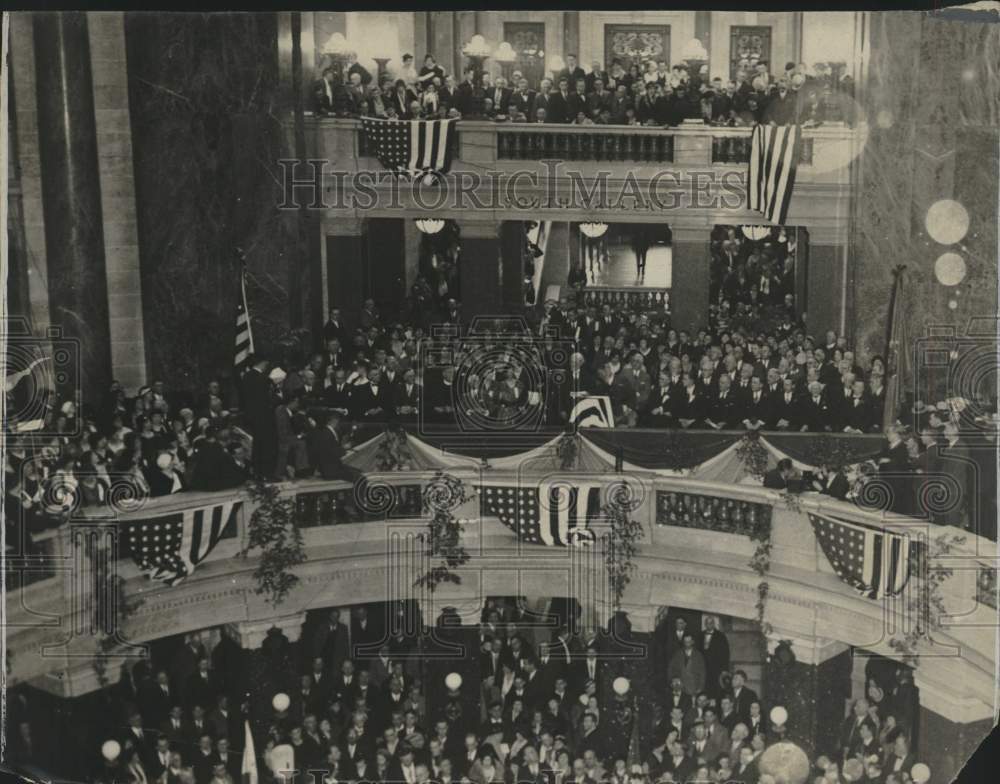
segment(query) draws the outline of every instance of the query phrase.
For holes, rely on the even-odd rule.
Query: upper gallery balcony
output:
[[[725,215],[728,221],[754,220],[743,207],[752,129],[709,126],[696,122],[670,128],[634,126],[538,124],[462,120],[457,122],[450,170],[462,199],[430,200],[434,209],[454,212],[473,204],[479,209],[540,213],[577,208],[582,217],[635,211],[656,213],[681,208],[694,215]],[[394,185],[392,177],[380,176],[384,170],[358,119],[309,117],[306,123],[307,156],[324,162],[328,203],[331,188],[349,195],[353,187],[380,193],[372,208],[377,215],[401,210],[428,212],[427,197],[416,203],[409,187],[403,187],[391,208],[386,192]],[[795,191],[788,222],[807,226],[827,218],[834,200],[842,206],[850,196],[850,164],[857,158],[867,134],[866,126],[851,127],[840,122],[803,129]],[[629,198],[618,198],[627,179],[649,197],[644,205]],[[605,187],[609,197],[601,201],[599,187]],[[299,180],[311,176],[300,169],[295,175]],[[359,179],[351,179],[360,172],[370,173]]]

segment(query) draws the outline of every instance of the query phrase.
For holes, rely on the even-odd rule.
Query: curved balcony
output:
[[[359,120],[311,117],[307,121],[307,153],[314,162],[324,162],[326,202],[335,217],[351,210],[351,195],[358,192],[364,215],[389,216],[402,212],[427,213],[429,202],[441,215],[457,215],[471,206],[480,212],[548,214],[567,220],[566,209],[575,209],[581,218],[639,220],[629,215],[683,208],[693,222],[751,220],[752,214],[742,208],[751,128],[730,128],[691,123],[671,128],[603,125],[521,124],[458,120],[451,164],[454,198],[439,199],[424,195],[420,203],[414,201],[409,187],[395,188],[391,179],[380,176],[384,167],[374,158]],[[788,221],[804,226],[837,228],[829,219],[832,207],[851,197],[849,168],[866,142],[867,127],[831,123],[803,130],[802,152],[796,182],[796,198]],[[648,206],[640,209],[633,199],[614,199],[626,179],[651,192]],[[607,205],[586,196],[602,178],[611,192]],[[345,194],[335,205],[330,193]],[[363,180],[356,182],[351,177],[363,171]],[[297,178],[313,176],[298,170]]]
[[[222,624],[264,623],[314,608],[402,598],[417,598],[425,621],[431,623],[447,605],[476,618],[484,596],[516,593],[541,596],[566,595],[578,584],[604,585],[602,549],[549,547],[520,543],[509,528],[481,510],[477,499],[454,512],[466,521],[463,542],[472,558],[461,570],[461,585],[444,584],[433,594],[412,587],[424,567],[419,535],[426,530],[418,500],[433,471],[368,475],[369,493],[357,496],[348,483],[308,480],[281,485],[281,494],[294,497],[308,558],[296,571],[301,582],[277,610],[255,592],[256,554],[241,558],[254,505],[247,493],[187,493],[156,499],[128,512],[87,509],[68,525],[50,533],[51,555],[44,559],[52,575],[8,594],[7,640],[12,657],[10,683],[26,682],[69,697],[98,687],[93,661],[100,608],[95,609],[92,563],[80,543],[88,536],[112,536],[128,520],[164,517],[222,501],[240,501],[227,534],[189,578],[171,587],[150,580],[124,552],[116,565],[125,601],[142,600],[118,637],[129,645]],[[633,516],[644,528],[636,574],[621,604],[637,630],[650,630],[660,606],[679,606],[748,619],[755,618],[760,578],[748,565],[755,548],[744,523],[753,515],[769,515],[773,532],[766,620],[774,626],[772,639],[792,639],[801,661],[817,663],[851,645],[898,658],[888,641],[913,621],[904,600],[876,601],[862,596],[840,579],[823,553],[807,515],[817,513],[869,526],[906,529],[913,537],[966,536],[963,532],[888,513],[873,512],[811,492],[790,498],[759,486],[705,482],[634,469],[627,476],[636,501]],[[995,568],[995,543],[968,537],[945,556],[930,558],[929,568],[954,570],[941,589],[946,612],[933,644],[922,647],[917,679],[925,693],[939,695],[938,712],[966,722],[993,715],[992,695],[996,660],[996,610],[976,600],[980,569]],[[528,465],[516,470],[479,468],[451,470],[469,486],[534,487],[545,475]],[[611,613],[610,595],[601,588],[589,600],[603,618]],[[595,481],[595,474],[559,473],[566,482]]]

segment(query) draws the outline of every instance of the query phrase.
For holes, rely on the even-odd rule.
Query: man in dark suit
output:
[[[850,488],[846,477],[842,471],[833,469],[830,465],[821,465],[813,482],[813,489],[823,494],[828,495],[838,500],[845,500]]]
[[[877,729],[868,713],[869,704],[867,700],[863,698],[855,701],[852,711],[852,715],[845,719],[842,726],[840,739],[844,760],[848,758],[850,751],[860,740],[862,724],[868,724],[873,733],[877,735]],[[884,767],[885,772],[892,772],[892,767]]]
[[[662,96],[658,96],[655,83],[647,83],[645,92],[637,101],[635,106],[636,118],[641,125],[663,125],[667,120],[667,105]]]
[[[759,699],[754,690],[746,686],[747,675],[744,670],[738,669],[733,674],[731,695],[735,712],[743,722],[750,726],[751,716],[751,705],[756,702],[759,704]]]
[[[794,467],[792,461],[786,458],[779,460],[775,468],[767,471],[764,476],[763,482],[763,486],[768,489],[787,490],[790,482],[794,474]]]
[[[256,474],[263,477],[271,475],[275,453],[276,436],[271,395],[271,383],[267,376],[269,362],[265,359],[254,356],[249,359],[250,367],[243,376],[241,386],[241,407],[246,416],[244,420],[253,440],[253,466]]]
[[[852,384],[850,396],[845,402],[844,414],[841,419],[845,432],[858,433],[866,433],[871,432],[877,420],[878,412],[874,411],[865,389],[864,381],[854,380]]]
[[[403,422],[416,422],[420,410],[422,389],[421,385],[417,384],[415,371],[411,367],[403,373],[401,381],[394,389],[393,408],[397,420]]]
[[[214,707],[218,693],[218,686],[210,671],[210,663],[208,658],[199,659],[197,672],[190,676],[186,684],[185,697],[186,703],[189,709],[196,704],[205,707]]]
[[[145,683],[140,689],[138,697],[140,709],[148,726],[158,727],[168,718],[172,702],[172,695],[168,676],[165,670],[158,670],[153,681]]]
[[[154,781],[158,781],[170,765],[170,743],[169,738],[165,735],[161,734],[157,737],[155,748],[145,769],[147,774],[148,780]]]
[[[242,762],[242,755],[233,752],[231,746],[232,745],[228,738],[221,738],[216,741],[216,765],[222,765],[227,773],[234,782],[241,780]]]
[[[324,678],[331,679],[326,685],[327,692],[332,695],[333,683],[340,674],[342,662],[350,656],[349,644],[348,640],[350,631],[348,626],[341,622],[341,613],[339,609],[335,608],[330,610],[329,617],[316,631],[312,643],[312,657],[322,659],[325,672]]]
[[[381,371],[373,366],[369,372],[368,383],[357,386],[353,392],[356,412],[359,417],[369,421],[385,421],[391,417],[393,409],[392,398],[392,391],[388,385],[383,382]]]
[[[547,97],[546,123],[569,123],[576,117],[570,114],[571,108],[569,81],[566,76],[560,76],[558,80],[558,90]]]
[[[740,421],[740,408],[735,394],[731,389],[730,377],[726,374],[722,374],[719,378],[717,395],[709,401],[709,412],[706,422],[709,426],[715,429],[727,429],[735,427]]]
[[[548,765],[540,762],[538,753],[534,746],[530,745],[523,748],[523,764],[519,765],[515,784],[550,784],[553,775],[552,770]]]
[[[566,78],[570,85],[575,85],[579,79],[585,81],[586,75],[583,69],[578,65],[576,55],[574,54],[566,54],[565,66],[558,74],[559,79]]]
[[[511,112],[517,111],[529,118],[533,117],[536,95],[535,91],[529,89],[528,79],[520,78],[517,83],[516,88],[510,97],[508,107]]]
[[[798,429],[800,425],[798,417],[799,413],[799,401],[795,389],[794,381],[789,377],[781,381],[778,394],[768,397],[769,405],[769,417],[767,425],[769,429],[793,431]]]
[[[706,688],[712,694],[716,694],[719,689],[719,677],[724,670],[728,670],[730,661],[730,649],[726,634],[716,627],[716,620],[714,616],[705,616],[700,648],[705,662],[706,676]]]
[[[243,485],[248,478],[243,470],[236,463],[231,453],[216,440],[219,430],[218,426],[210,425],[202,439],[198,442],[193,463],[190,486],[191,490],[214,491],[230,489]]]
[[[831,428],[832,413],[828,402],[823,394],[823,385],[817,381],[808,383],[808,395],[800,401],[798,417],[800,423],[799,430],[803,432],[828,432]]]
[[[467,68],[463,73],[463,80],[456,89],[454,101],[454,107],[464,116],[472,114],[473,102],[477,92],[481,92],[482,88],[478,86],[474,83],[475,75],[475,70],[471,68]]]
[[[318,414],[317,428],[310,433],[311,463],[319,476],[325,479],[339,479],[353,481],[361,474],[358,470],[343,463],[346,451],[338,433],[340,415],[331,411]]]
[[[708,402],[703,392],[690,373],[683,373],[682,378],[683,388],[676,400],[675,416],[681,427],[697,429],[701,426],[708,412]]]
[[[742,423],[749,429],[757,430],[766,427],[770,418],[771,404],[765,391],[762,379],[758,376],[752,376],[749,393],[743,403],[743,416]]]
[[[509,104],[513,91],[507,87],[506,79],[502,77],[498,77],[493,87],[489,90],[487,95],[493,102],[494,108],[498,114],[508,114]]]

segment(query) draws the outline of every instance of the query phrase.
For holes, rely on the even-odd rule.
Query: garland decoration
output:
[[[767,579],[771,566],[772,532],[772,514],[767,514],[753,516],[751,523],[751,528],[747,535],[755,545],[755,550],[748,564],[760,579],[757,588],[757,601],[755,605],[757,613],[757,623],[762,633],[766,636],[771,632],[772,626],[765,620],[767,599],[769,594],[769,584]]]
[[[565,433],[559,439],[556,445],[556,454],[561,470],[573,470],[576,466],[580,449],[580,436],[575,433]]]
[[[255,594],[266,596],[268,602],[274,607],[280,606],[301,579],[292,570],[307,560],[302,535],[297,523],[294,497],[283,497],[277,484],[255,479],[246,485],[251,499],[256,505],[248,524],[248,544],[241,554],[244,558],[255,548],[261,551],[259,561],[254,573],[256,583]]]
[[[461,576],[454,571],[469,561],[470,555],[462,543],[462,533],[464,522],[455,516],[455,510],[473,498],[460,478],[439,470],[422,492],[422,507],[425,514],[430,513],[426,533],[421,536],[426,545],[425,554],[429,560],[439,559],[437,563],[426,570],[416,579],[414,586],[425,587],[432,592],[442,583],[461,584]]]
[[[749,474],[762,481],[768,469],[769,453],[760,442],[760,435],[758,431],[747,431],[741,438],[736,449],[736,455]]]
[[[932,561],[949,555],[953,549],[962,545],[966,540],[965,536],[945,533],[930,542],[917,556],[912,567],[911,578],[917,580],[916,591],[908,591],[908,614],[914,621],[903,635],[892,637],[889,641],[890,647],[901,655],[903,662],[915,668],[919,665],[920,658],[918,649],[922,641],[934,646],[932,632],[942,628],[941,618],[950,615],[943,600],[942,587],[953,575],[953,569],[939,566],[930,567]]]
[[[631,518],[631,513],[642,505],[644,492],[641,484],[636,486],[623,479],[614,483],[607,489],[606,500],[602,508],[602,515],[608,520],[609,526],[608,552],[606,562],[611,590],[614,598],[615,609],[620,611],[623,596],[637,568],[634,560],[638,552],[639,544],[645,535],[642,524]]]
[[[413,470],[414,464],[414,459],[408,443],[408,435],[405,429],[397,425],[387,427],[384,432],[375,454],[375,461],[377,469],[384,472]]]

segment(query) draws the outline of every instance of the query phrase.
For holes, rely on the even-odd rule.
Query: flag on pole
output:
[[[753,128],[747,185],[748,209],[759,212],[775,225],[784,225],[794,186],[801,145],[801,127],[797,125],[774,126],[758,124]]]
[[[895,422],[904,402],[906,389],[903,381],[908,375],[911,346],[908,341],[905,329],[906,321],[903,305],[903,290],[905,265],[899,265],[892,270],[894,280],[890,299],[886,357],[887,367],[885,406],[882,416],[883,431]]]
[[[821,548],[841,580],[871,599],[895,596],[902,592],[909,579],[911,570],[911,543],[910,536],[858,525],[839,519],[810,514],[809,518]]]
[[[241,772],[243,784],[258,784],[258,774],[257,761],[253,739],[250,728],[249,721],[245,721],[245,737],[244,748],[241,767]]]
[[[538,486],[524,487],[507,487],[487,486],[483,488],[483,502],[485,513],[498,518],[507,527],[514,531],[524,543],[558,546],[588,546],[596,540],[596,534],[589,524],[601,515],[602,482],[577,482],[571,487],[567,480],[556,479],[542,481]]]
[[[254,352],[254,345],[246,295],[246,273],[245,266],[241,264],[240,273],[240,289],[236,317],[236,330],[234,364],[237,376],[241,375],[246,368],[247,361]]]
[[[228,502],[189,510],[170,516],[134,521],[128,521],[124,524],[126,541],[137,565],[153,579],[161,580],[170,586],[178,583],[193,572],[198,564],[206,558],[232,523],[240,504]]]
[[[447,173],[450,169],[455,127],[455,119],[421,120],[402,120],[365,117],[362,122],[369,146],[383,166],[398,173],[404,173],[414,177],[421,175]]]
[[[570,414],[569,421],[579,428],[587,427],[614,428],[614,416],[610,398],[606,396],[586,396],[577,400]]]

